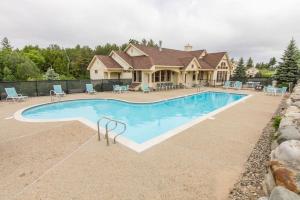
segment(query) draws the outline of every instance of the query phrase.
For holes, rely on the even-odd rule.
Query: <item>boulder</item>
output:
[[[262,186],[263,186],[263,189],[264,193],[269,195],[273,189],[275,186],[276,188],[276,184],[272,173],[269,167],[268,170],[268,171],[264,178]]]
[[[300,197],[296,194],[288,190],[283,187],[278,186],[273,189],[271,194],[269,200],[300,200]]]
[[[289,106],[286,111],[285,115],[283,116],[288,117],[290,117],[298,119],[300,118],[300,111],[298,107],[294,106]]]
[[[300,140],[300,131],[297,126],[293,125],[292,126],[288,126],[280,127],[278,130],[278,135],[277,140],[278,144],[282,144],[280,143],[290,140]]]
[[[261,197],[257,200],[269,200],[269,198],[267,197]]]
[[[295,118],[289,117],[285,117],[281,119],[279,127],[280,128],[287,126],[295,125],[296,123],[294,119]]]
[[[295,94],[295,93],[291,95],[291,99],[293,102],[300,101],[300,94]]]
[[[296,140],[290,140],[282,143],[274,150],[271,153],[271,160],[278,160],[282,162],[290,164],[294,166],[298,166],[300,172],[300,141]]]
[[[290,104],[287,103],[288,105],[297,106],[295,107],[300,108],[300,101],[295,101],[297,102],[295,102],[290,103],[289,101]]]

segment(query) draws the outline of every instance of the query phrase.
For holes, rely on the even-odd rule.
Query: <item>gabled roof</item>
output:
[[[211,67],[216,68],[219,63],[226,53],[227,52],[219,52],[215,53],[210,53],[206,55],[202,58],[203,60],[204,61],[210,65]]]
[[[113,59],[109,56],[99,55],[94,56],[99,59],[107,68],[120,69],[122,69],[122,67]]]
[[[130,44],[124,51],[112,51],[109,56],[103,56],[97,55],[97,58],[101,60],[108,68],[122,69],[122,66],[118,63],[112,58],[112,54],[115,53],[132,67],[135,69],[150,69],[154,65],[158,65],[172,67],[176,67],[185,68],[191,63],[193,59],[196,59],[200,65],[201,69],[214,70],[220,62],[224,55],[227,55],[226,52],[208,53],[204,50],[188,51],[177,50],[165,48],[160,49],[157,47],[151,47],[143,45]],[[139,56],[131,56],[125,52],[131,46],[138,49],[146,55]]]

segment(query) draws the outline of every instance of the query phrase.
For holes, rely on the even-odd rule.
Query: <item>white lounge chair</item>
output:
[[[11,99],[14,101],[17,101],[15,100],[19,101],[24,100],[28,98],[28,96],[24,96],[21,94],[19,94],[17,93],[15,88],[13,87],[11,88],[5,88],[6,93],[7,95],[6,100]]]

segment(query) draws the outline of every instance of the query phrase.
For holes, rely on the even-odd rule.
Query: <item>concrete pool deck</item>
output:
[[[104,141],[98,142],[94,130],[76,121],[64,122],[34,123],[21,122],[10,118],[16,111],[25,107],[50,101],[50,97],[36,97],[20,103],[0,102],[0,199],[125,199],[226,199],[230,190],[242,171],[245,163],[260,135],[262,130],[271,118],[280,102],[281,97],[267,96],[259,92],[241,90],[242,93],[252,94],[252,97],[218,114],[213,118],[200,123],[139,154],[120,144],[112,145],[107,147]],[[145,94],[138,92],[132,92],[121,94],[114,94],[110,92],[99,93],[95,95],[80,94],[68,95],[63,100],[78,98],[116,98],[131,101],[143,101],[147,102],[194,93],[196,89],[187,89]],[[225,91],[221,89],[208,88],[206,89]],[[233,90],[227,90],[231,92],[240,92]]]

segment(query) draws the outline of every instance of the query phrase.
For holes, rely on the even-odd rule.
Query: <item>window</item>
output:
[[[196,72],[193,72],[193,75],[192,78],[194,82],[196,79]]]
[[[218,71],[217,74],[217,82],[222,82],[227,80],[227,71]]]
[[[227,69],[229,67],[227,67],[225,62],[222,62],[220,67],[218,68],[223,69]]]
[[[142,72],[140,71],[134,71],[133,74],[133,81],[136,82],[142,82]]]
[[[159,71],[155,72],[155,82],[160,82],[160,72],[162,71]]]
[[[94,74],[98,74],[98,70],[93,71],[96,73]]]
[[[171,81],[171,71],[167,71],[167,81]]]
[[[194,68],[194,65],[192,63],[191,68]]]

